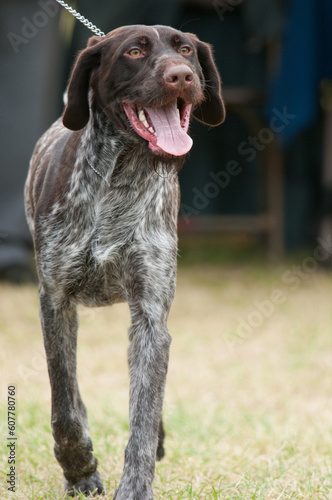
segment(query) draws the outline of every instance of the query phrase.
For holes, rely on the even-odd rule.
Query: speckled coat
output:
[[[122,106],[122,102],[130,102],[133,109],[167,106],[172,99],[177,99],[182,127],[184,122],[184,107],[189,103],[196,118],[211,125],[219,124],[225,116],[220,91],[220,82],[209,47],[194,36],[165,27],[130,26],[116,30],[102,39],[93,37],[77,59],[68,88],[68,102],[62,121],[58,120],[38,141],[32,157],[25,192],[27,218],[34,240],[37,267],[40,283],[40,311],[52,393],[52,425],[55,455],[64,472],[67,492],[102,493],[103,489],[89,435],[86,409],[81,399],[76,378],[77,305],[100,306],[126,300],[130,306],[132,322],[129,332],[130,345],[128,355],[130,374],[130,437],[126,448],[123,477],[116,493],[117,500],[151,500],[156,455],[160,459],[164,453],[161,414],[171,338],[167,328],[167,318],[175,294],[177,246],[177,215],[179,207],[178,171],[185,157],[156,151],[134,130]],[[176,88],[165,81],[166,68],[183,65],[184,61],[190,72],[190,84]],[[181,49],[189,46],[190,54]]]

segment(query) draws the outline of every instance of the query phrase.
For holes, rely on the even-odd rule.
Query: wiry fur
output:
[[[76,378],[77,305],[98,306],[124,301],[129,304],[132,322],[129,332],[130,345],[128,355],[130,374],[130,437],[126,448],[123,477],[116,494],[117,500],[151,500],[156,455],[160,459],[164,453],[161,415],[171,337],[167,329],[167,319],[175,292],[177,245],[177,216],[179,205],[179,190],[177,174],[184,158],[154,156],[148,149],[146,143],[132,131],[124,114],[117,109],[114,119],[101,103],[105,98],[104,87],[96,81],[104,71],[95,51],[92,63],[84,51],[84,73],[91,81],[90,109],[77,116],[67,108],[67,120],[76,130],[88,111],[88,123],[75,132],[69,130],[58,120],[38,142],[33,154],[25,190],[27,220],[34,239],[37,266],[40,283],[40,311],[52,393],[52,423],[55,455],[64,472],[68,493],[73,494],[77,491],[101,493],[103,489],[89,434],[86,409],[81,399]],[[161,54],[160,44],[164,43],[164,52],[170,53],[165,41],[175,30],[156,26],[154,33]],[[75,84],[86,93],[90,85],[80,83],[74,68],[69,94],[69,109],[75,99]],[[204,82],[200,74],[196,89],[191,89],[193,102],[200,103]],[[152,36],[152,27],[128,27],[129,34],[144,31],[144,38]],[[123,39],[126,28],[121,28],[119,35],[109,34],[114,49]],[[103,43],[94,37],[87,51]],[[193,59],[192,66],[198,75],[199,61]],[[107,53],[107,39],[101,50]],[[98,64],[98,70],[91,68],[90,64]],[[155,67],[160,71],[157,55]]]

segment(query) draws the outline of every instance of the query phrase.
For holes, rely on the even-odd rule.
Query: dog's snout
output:
[[[167,67],[165,71],[163,76],[164,80],[168,86],[172,87],[178,90],[183,90],[187,88],[192,84],[194,77],[193,71],[185,64],[177,64],[179,65],[174,65]]]

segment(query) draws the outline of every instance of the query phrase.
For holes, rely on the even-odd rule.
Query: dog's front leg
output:
[[[65,302],[59,305],[40,289],[40,307],[44,341],[52,394],[52,427],[55,444],[54,449],[55,455],[63,470],[66,481],[66,490],[72,497],[78,492],[82,492],[88,495],[93,492],[97,494],[103,492],[103,486],[97,468],[97,461],[92,452],[92,444],[89,434],[87,419],[87,412],[79,392],[76,376],[77,308]]]
[[[115,496],[116,500],[153,500],[152,483],[154,477],[158,440],[158,432],[160,423],[166,379],[171,338],[166,326],[166,319],[166,314],[153,317],[143,309],[141,304],[134,303],[130,304],[132,316],[132,325],[129,331],[130,344],[128,354],[130,377],[130,436],[125,452],[124,470],[122,479]]]

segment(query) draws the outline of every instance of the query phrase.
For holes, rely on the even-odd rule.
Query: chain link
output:
[[[55,0],[61,5],[68,11],[78,20],[82,23],[95,34],[98,36],[103,37],[105,36],[105,33],[98,28],[89,21],[83,16],[65,2],[62,0]]]

